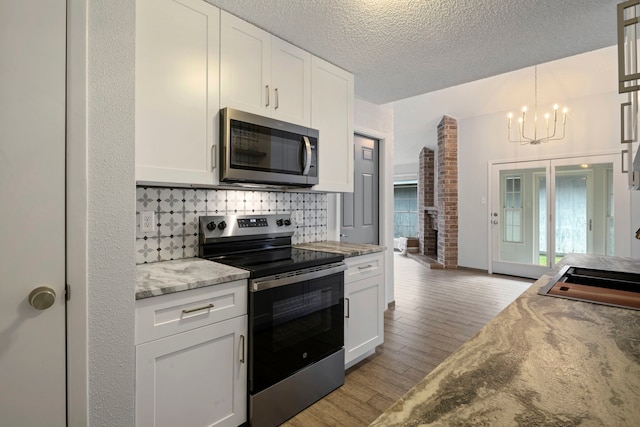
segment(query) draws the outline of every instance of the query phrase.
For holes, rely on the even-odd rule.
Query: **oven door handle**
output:
[[[250,291],[255,292],[290,284],[323,277],[333,274],[345,271],[348,268],[346,264],[341,262],[329,264],[320,268],[312,268],[261,278],[250,280]]]

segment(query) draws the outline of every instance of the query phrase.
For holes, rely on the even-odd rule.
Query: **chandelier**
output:
[[[526,131],[527,106],[522,107],[522,114],[518,121],[518,134],[516,139],[512,139],[512,133],[511,129],[513,114],[511,113],[508,114],[508,140],[511,142],[516,142],[522,145],[530,144],[535,145],[542,143],[546,143],[550,141],[563,139],[565,136],[567,108],[563,108],[562,113],[562,135],[556,136],[558,116],[558,106],[556,103],[553,108],[553,119],[551,124],[549,112],[544,115],[545,123],[545,131],[540,133],[546,135],[538,137],[538,124],[537,101],[537,64],[534,68],[534,89],[535,93],[533,117],[533,135],[527,136]]]

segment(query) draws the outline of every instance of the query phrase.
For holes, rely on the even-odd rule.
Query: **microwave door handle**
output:
[[[304,166],[302,175],[308,175],[310,170],[311,162],[311,145],[308,137],[306,136],[302,136],[305,146],[305,153]]]

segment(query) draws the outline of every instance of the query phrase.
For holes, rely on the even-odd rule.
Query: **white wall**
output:
[[[69,183],[69,215],[74,222],[69,229],[70,249],[69,269],[72,292],[69,304],[73,325],[69,325],[70,359],[82,364],[69,365],[72,379],[69,395],[69,426],[116,426],[129,427],[134,425],[134,287],[135,283],[134,244],[135,227],[134,130],[134,54],[135,0],[84,0],[71,3],[70,37],[74,39],[70,51],[70,96],[69,177],[74,181]],[[79,353],[83,347],[86,354]]]
[[[564,140],[535,146],[510,143],[507,139],[507,114],[510,110],[517,115],[524,104],[532,111],[534,102],[534,71],[532,67],[411,98],[394,103],[395,137],[398,162],[405,167],[412,158],[416,158],[421,146],[436,147],[437,137],[436,125],[444,113],[458,119],[459,183],[459,266],[488,269],[487,255],[488,239],[488,206],[481,203],[481,198],[489,196],[488,183],[488,164],[492,161],[507,161],[530,160],[560,156],[619,152],[619,105],[625,98],[617,93],[617,54],[615,46],[543,64],[538,66],[538,112],[551,111],[553,102],[569,106],[567,136]],[[629,193],[616,195],[627,211],[622,215],[629,215]]]

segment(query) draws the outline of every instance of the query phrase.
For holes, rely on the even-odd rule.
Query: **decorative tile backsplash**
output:
[[[292,239],[293,244],[327,240],[327,210],[328,206],[327,195],[323,193],[308,193],[240,190],[166,188],[154,187],[136,187],[136,264],[138,264],[198,256],[198,217],[203,215],[232,214],[252,214],[271,213],[292,214],[296,211],[303,211],[303,223],[297,224]],[[155,211],[156,231],[144,233],[140,231],[140,214],[144,211]]]

